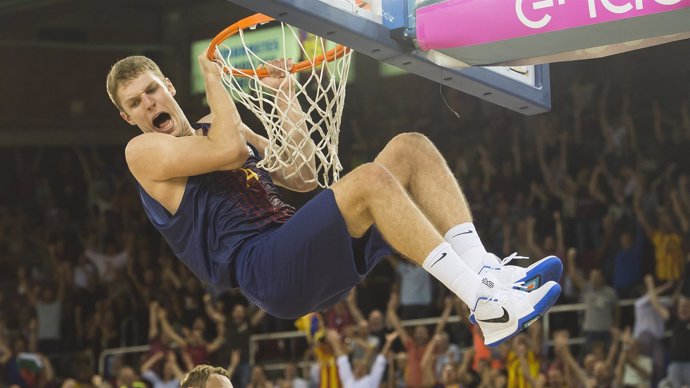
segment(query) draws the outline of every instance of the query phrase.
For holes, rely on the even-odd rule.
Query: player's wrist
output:
[[[213,85],[222,85],[222,77],[218,74],[206,73],[205,72],[204,77],[207,87]]]

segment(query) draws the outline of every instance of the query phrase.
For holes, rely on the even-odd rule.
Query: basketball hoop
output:
[[[223,66],[222,79],[233,97],[256,115],[268,133],[269,145],[265,150],[263,159],[258,165],[270,172],[288,168],[291,172],[287,179],[297,175],[307,183],[317,182],[321,187],[328,187],[339,178],[342,167],[337,155],[339,132],[352,50],[344,46],[335,44],[315,35],[308,45],[302,32],[280,21],[283,54],[277,58],[261,58],[245,40],[245,34],[259,26],[276,20],[263,14],[256,14],[233,24],[214,37],[207,51],[207,58],[221,61]],[[271,60],[282,59],[285,66],[289,55],[286,51],[287,43],[295,43],[299,48],[301,61],[294,63],[290,69],[290,74],[298,74],[304,81],[293,80],[290,84],[290,92],[294,92],[294,97],[282,111],[276,104],[275,97],[278,90],[259,81],[267,75]],[[227,44],[227,38],[238,36],[244,52],[237,54]],[[289,128],[302,128],[307,132],[298,143],[288,136]],[[287,114],[299,100],[304,100],[301,109],[305,113],[298,118]],[[303,155],[303,146],[311,138],[316,146],[311,155]],[[250,64],[247,68],[236,68],[232,63]],[[310,161],[315,158],[317,164],[311,168]],[[303,174],[308,171],[308,177]]]

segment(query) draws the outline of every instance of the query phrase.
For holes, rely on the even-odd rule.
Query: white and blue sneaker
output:
[[[513,265],[507,265],[514,259],[530,259],[527,257],[519,256],[515,253],[501,260],[494,254],[488,253],[483,259],[484,265],[478,272],[479,276],[490,273],[505,286],[517,283],[522,283],[522,288],[526,289],[528,292],[537,289],[547,282],[552,281],[558,282],[561,278],[563,270],[563,266],[561,260],[555,256],[548,256],[534,263],[526,268]]]
[[[561,260],[555,256],[548,256],[526,268],[507,264],[514,259],[528,259],[527,257],[519,256],[515,253],[501,260],[494,254],[489,253],[483,257],[484,264],[478,273],[480,276],[490,274],[500,282],[503,286],[511,286],[529,292],[539,289],[542,285],[550,281],[558,282],[561,278],[563,270],[563,266]],[[470,314],[469,320],[474,324],[477,324],[474,315]]]
[[[488,297],[479,299],[472,312],[484,336],[484,341],[487,346],[496,346],[516,335],[534,322],[548,310],[557,300],[561,291],[560,285],[554,281],[548,281],[540,287],[530,292],[518,288],[502,286],[496,286],[493,294]]]

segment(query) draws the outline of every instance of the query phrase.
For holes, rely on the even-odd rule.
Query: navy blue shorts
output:
[[[245,243],[235,260],[236,276],[240,288],[251,301],[271,315],[285,319],[296,319],[308,313],[327,309],[345,298],[350,290],[361,281],[383,257],[393,252],[373,225],[361,238],[352,238],[336,203],[333,192],[329,189],[321,192],[295,213],[287,222],[274,230]]]

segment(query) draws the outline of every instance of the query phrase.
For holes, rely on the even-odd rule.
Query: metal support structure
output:
[[[449,68],[440,66],[428,59],[425,53],[417,49],[411,49],[408,42],[402,42],[391,37],[391,30],[382,24],[329,5],[326,1],[314,0],[227,0],[244,7],[268,15],[289,24],[349,47],[370,57],[482,99],[526,115],[531,115],[548,111],[551,106],[551,98],[548,65],[539,65],[536,81],[534,86],[496,75],[493,71],[481,67],[465,69]],[[383,19],[394,14],[384,9]]]

